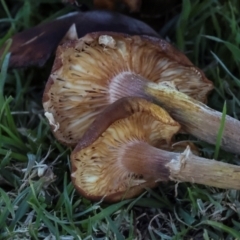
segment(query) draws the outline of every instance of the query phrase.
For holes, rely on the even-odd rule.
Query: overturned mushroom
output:
[[[147,151],[142,156],[144,160],[137,163],[135,152],[139,150],[137,145],[138,141],[142,143],[143,151],[147,150],[145,144],[157,145],[159,141],[170,142],[172,137],[179,130],[180,125],[172,119],[167,112],[155,105],[143,99],[137,99],[131,98],[127,99],[123,98],[111,105],[101,114],[98,117],[78,144],[71,155],[72,173],[72,179],[74,184],[78,191],[86,197],[96,201],[106,195],[106,200],[113,201],[117,201],[123,198],[130,198],[140,193],[147,187],[152,187],[156,186],[156,179],[150,177],[150,173],[143,174],[136,171],[132,171],[126,164],[133,161],[137,168],[147,169],[148,165],[146,157]],[[166,180],[166,172],[162,176],[158,175],[162,180]]]
[[[78,40],[69,42],[58,48],[56,59],[43,96],[43,104],[46,114],[50,115],[59,126],[57,130],[53,124],[54,135],[63,143],[67,145],[75,145],[87,128],[104,108],[118,99],[127,96],[138,96],[153,101],[167,110],[173,118],[179,121],[185,131],[197,137],[210,143],[215,144],[221,120],[222,114],[209,108],[201,102],[205,102],[207,93],[213,88],[212,83],[204,76],[203,72],[194,66],[187,57],[165,41],[157,38],[142,36],[132,36],[116,33],[104,33],[100,32],[89,34]],[[240,122],[227,116],[223,136],[222,147],[226,150],[236,153],[240,153]]]
[[[92,200],[98,200],[104,197],[105,201],[116,201],[126,198],[130,198],[135,196],[142,192],[147,187],[154,187],[160,181],[166,181],[170,180],[181,181],[204,184],[221,188],[227,188],[240,189],[240,167],[203,158],[193,155],[189,147],[182,153],[176,153],[163,150],[155,147],[158,143],[164,141],[169,142],[174,134],[179,130],[179,124],[172,119],[165,110],[143,99],[133,98],[123,98],[110,105],[103,113],[99,115],[80,141],[74,150],[71,155],[72,173],[72,181],[78,191],[86,197]],[[104,126],[100,123],[105,122]]]
[[[156,83],[164,82],[175,86],[181,91],[195,98],[200,101],[205,101],[207,92],[212,89],[212,85],[210,81],[205,78],[201,71],[196,69],[187,58],[164,40],[154,39],[147,37],[141,37],[137,36],[131,37],[127,35],[112,33],[104,34],[96,33],[87,35],[79,40],[68,42],[58,48],[52,71],[44,92],[43,101],[43,105],[47,116],[51,116],[50,123],[53,127],[55,136],[62,142],[68,145],[75,145],[88,127],[99,113],[108,105],[120,98],[124,96],[138,95],[142,96],[144,92],[143,90],[142,81],[152,81]],[[57,129],[53,123],[60,125]]]
[[[106,9],[114,11],[121,10],[127,10],[131,12],[137,12],[140,10],[141,4],[141,0],[105,0],[94,0],[94,6],[97,8],[102,9]]]

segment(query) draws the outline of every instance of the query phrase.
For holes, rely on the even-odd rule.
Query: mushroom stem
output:
[[[185,94],[178,91],[176,89],[159,84],[160,85],[149,84],[145,91],[145,92],[154,97],[154,101],[159,105],[167,110],[171,116],[181,124],[183,129],[187,132],[207,142],[212,144],[216,144],[217,136],[220,128],[222,117],[222,113],[217,111],[210,108],[206,105],[190,97]],[[225,121],[224,131],[223,132],[221,144],[222,149],[233,153],[240,154],[240,121],[231,117],[227,115]]]
[[[178,153],[170,152],[153,147],[147,143],[139,141],[131,144],[125,148],[122,158],[122,163],[129,171],[143,175],[144,179],[154,179],[158,181],[165,181],[170,180],[202,184],[214,187],[223,188],[240,189],[240,167],[234,165],[221,162],[215,160],[211,160],[196,156],[192,153],[189,147],[182,153]]]
[[[146,79],[139,75],[130,72],[122,74],[114,79],[113,84],[110,86],[112,91],[111,100],[126,96],[135,96],[144,98],[151,101],[167,110],[172,117],[181,124],[183,128],[186,132],[195,136],[202,140],[215,145],[220,126],[222,117],[222,113],[210,108],[206,105],[177,90],[171,82],[162,82],[158,84],[150,82]],[[224,129],[221,143],[221,147],[225,150],[233,153],[240,154],[240,121],[237,120],[229,116],[226,116]]]

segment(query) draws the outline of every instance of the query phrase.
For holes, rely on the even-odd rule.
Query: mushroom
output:
[[[149,143],[156,146],[160,142],[170,143],[172,136],[180,130],[180,125],[171,118],[167,112],[156,105],[149,102],[147,100],[135,98],[122,98],[111,105],[102,112],[90,127],[71,154],[72,176],[73,183],[78,191],[87,198],[94,200],[98,200],[105,196],[105,201],[119,201],[124,195],[124,198],[130,198],[142,192],[147,187],[153,187],[157,185],[155,179],[144,179],[144,175],[132,171],[125,165],[132,157],[136,163],[137,159],[133,150],[127,148],[135,145],[140,141],[145,145]],[[140,168],[147,169],[145,165],[148,165],[146,158],[141,162],[139,161],[136,166]],[[166,179],[164,173],[161,180]],[[125,156],[128,151],[129,157]],[[145,157],[147,152],[141,157]]]
[[[54,133],[58,140],[65,144],[75,146],[85,131],[99,113],[107,106],[123,96],[139,95],[139,88],[138,83],[131,85],[139,79],[131,78],[136,76],[142,79],[158,83],[162,81],[167,82],[172,76],[167,75],[175,70],[182,76],[174,81],[177,85],[178,89],[196,98],[201,101],[206,101],[206,93],[213,88],[210,81],[205,78],[201,71],[202,77],[196,74],[196,70],[185,56],[163,40],[153,39],[156,41],[160,41],[160,45],[155,43],[148,37],[131,36],[114,33],[92,33],[78,40],[68,42],[58,47],[54,64],[43,95],[43,104],[46,115],[50,119],[50,123],[53,127]],[[200,90],[194,91],[189,91],[196,88],[200,88]],[[123,79],[123,86],[120,85]],[[150,62],[151,67],[147,66]],[[55,121],[59,127],[56,127]],[[169,84],[173,83],[169,80]],[[189,89],[185,87],[188,85]]]
[[[105,109],[96,119],[84,135],[75,148],[71,155],[72,174],[71,175],[73,183],[79,193],[89,199],[97,201],[103,198],[106,201],[111,202],[133,197],[143,192],[145,188],[155,187],[161,181],[166,181],[170,180],[204,184],[221,188],[227,188],[240,189],[240,167],[220,162],[199,157],[193,154],[188,146],[183,153],[170,152],[156,147],[159,141],[170,143],[172,136],[179,131],[180,126],[177,122],[173,120],[167,112],[158,106],[143,99],[135,98],[122,98]]]
[[[79,40],[71,41],[59,46],[53,68],[45,89],[43,99],[43,104],[46,115],[51,117],[50,123],[57,139],[66,145],[75,146],[84,133],[99,113],[103,111],[105,107],[123,97],[130,96],[141,97],[154,102],[168,111],[172,117],[180,123],[185,131],[207,142],[215,144],[222,117],[221,113],[209,108],[201,102],[206,102],[207,95],[213,87],[212,82],[207,79],[202,71],[193,65],[184,54],[177,50],[170,44],[162,39],[146,36],[131,36],[119,33],[102,32],[88,34]],[[227,115],[223,134],[222,149],[236,153],[240,153],[240,122]]]

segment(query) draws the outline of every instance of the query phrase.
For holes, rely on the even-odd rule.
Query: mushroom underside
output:
[[[125,96],[134,96],[136,89],[131,89],[131,76],[140,76],[142,79],[156,83],[161,83],[165,82],[182,92],[200,101],[206,101],[206,95],[212,88],[211,82],[205,78],[204,74],[200,70],[193,66],[189,60],[165,41],[155,38],[134,36],[112,33],[94,33],[77,40],[71,41],[59,46],[51,75],[46,86],[43,99],[44,110],[53,117],[54,121],[59,127],[52,126],[53,132],[57,139],[66,145],[75,146],[86,130],[94,120],[99,113],[105,109],[108,105]],[[130,86],[126,87],[125,81]]]
[[[140,142],[147,143],[153,146],[158,145],[159,142],[164,142],[169,144],[173,135],[178,131],[180,127],[178,123],[173,120],[166,112],[157,106],[144,100],[138,100],[145,104],[146,110],[142,111],[138,109],[134,109],[135,112],[128,117],[116,121],[112,124],[103,132],[99,138],[87,147],[81,148],[81,141],[76,147],[71,155],[72,171],[72,176],[73,182],[77,189],[84,195],[91,199],[106,197],[110,200],[114,195],[114,199],[128,198],[134,196],[140,192],[144,191],[146,187],[152,187],[156,185],[156,180],[150,176],[130,171],[123,164],[123,160],[127,158],[126,152],[129,152],[128,148],[135,144]],[[135,157],[134,152],[131,150],[133,154],[130,160]],[[139,168],[145,169],[140,163]]]

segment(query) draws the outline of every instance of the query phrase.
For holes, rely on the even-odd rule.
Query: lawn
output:
[[[196,184],[180,183],[161,183],[157,189],[147,189],[145,193],[136,198],[111,204],[99,202],[91,202],[80,196],[75,190],[70,179],[69,149],[57,142],[51,133],[49,125],[43,113],[42,100],[42,93],[50,72],[53,59],[49,60],[43,68],[31,67],[26,69],[8,70],[8,64],[10,55],[7,51],[8,46],[4,55],[0,59],[0,224],[0,239],[59,239],[63,240],[80,239],[203,239],[240,239],[240,200],[239,191],[218,189]],[[161,23],[153,19],[149,21],[164,38],[170,41],[188,56],[194,64],[203,70],[208,78],[213,81],[215,87],[209,98],[208,105],[219,111],[225,111],[236,119],[240,118],[240,11],[240,0],[225,1],[215,0],[183,0],[181,5],[177,5],[161,16]],[[46,22],[74,10],[73,7],[62,4],[60,0],[41,0],[37,1],[25,0],[0,0],[0,46],[11,44],[11,37],[16,33],[41,23]],[[240,165],[240,157],[218,149],[218,144],[213,146],[190,136],[182,136],[191,140],[199,147],[202,156],[215,159],[233,164]]]

